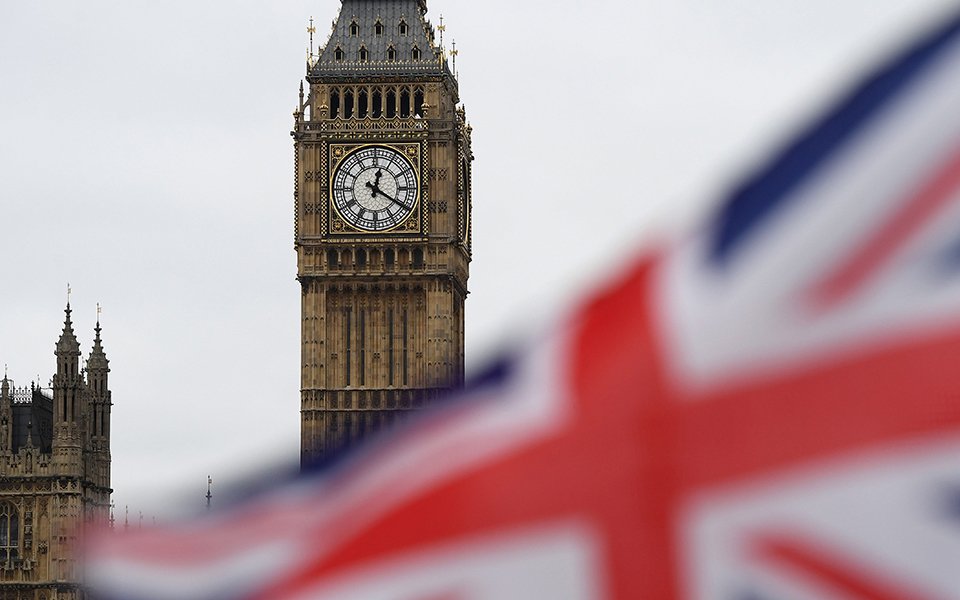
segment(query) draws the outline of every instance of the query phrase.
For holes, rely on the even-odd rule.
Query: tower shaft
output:
[[[301,446],[303,462],[321,459],[429,403],[445,391],[462,384],[464,369],[464,310],[470,259],[470,130],[459,102],[458,85],[425,17],[426,5],[416,0],[344,0],[335,28],[315,63],[308,64],[308,91],[295,114],[295,243],[302,294]]]

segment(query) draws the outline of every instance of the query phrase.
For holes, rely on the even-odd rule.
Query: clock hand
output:
[[[389,200],[405,209],[409,210],[411,207],[404,204],[398,201],[397,199],[392,197],[381,190],[377,187],[377,191],[383,196]]]
[[[368,181],[364,184],[372,190],[372,198],[376,197],[377,193],[383,194],[382,190],[379,189],[379,182],[382,176],[382,170],[378,169],[375,175],[375,180],[372,184]]]

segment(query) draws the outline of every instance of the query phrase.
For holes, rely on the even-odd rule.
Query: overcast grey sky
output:
[[[0,358],[18,385],[49,379],[55,368],[53,350],[62,326],[67,281],[73,286],[74,323],[85,354],[89,351],[99,301],[113,394],[113,478],[119,519],[125,504],[149,516],[165,512],[168,490],[190,491],[200,507],[208,472],[220,481],[280,457],[296,458],[299,440],[299,289],[292,240],[292,114],[305,65],[308,19],[315,16],[321,45],[339,8],[339,0],[114,2],[42,0],[0,3]],[[466,315],[468,369],[524,324],[544,319],[569,301],[571,291],[601,279],[663,232],[690,225],[733,180],[845,88],[864,67],[876,63],[957,4],[943,0],[791,0],[536,2],[428,0],[430,20],[444,16],[446,42],[457,41],[461,96],[474,129],[474,257]]]

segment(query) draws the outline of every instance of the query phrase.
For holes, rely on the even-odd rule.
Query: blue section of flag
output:
[[[940,274],[945,276],[954,275],[960,268],[960,237],[957,237],[954,241],[949,244],[940,255],[937,266],[940,267]]]
[[[804,135],[780,152],[756,175],[746,180],[720,208],[711,246],[711,262],[720,267],[727,266],[738,248],[766,218],[790,202],[792,192],[807,178],[834,155],[888,105],[896,100],[948,46],[957,42],[960,31],[960,12],[948,24],[914,46],[883,69],[870,76]]]
[[[953,483],[945,486],[940,490],[938,502],[940,514],[960,525],[960,484]]]

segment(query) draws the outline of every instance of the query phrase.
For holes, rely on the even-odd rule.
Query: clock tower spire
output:
[[[309,88],[294,114],[295,192],[295,244],[302,295],[301,449],[303,463],[323,458],[433,400],[445,390],[462,385],[464,369],[464,307],[471,254],[470,219],[471,132],[459,97],[458,84],[427,15],[425,0],[344,0],[328,41],[308,60],[306,78]]]

